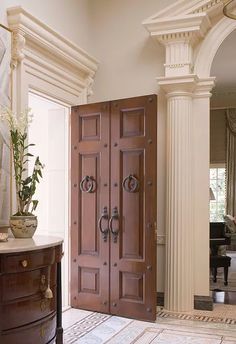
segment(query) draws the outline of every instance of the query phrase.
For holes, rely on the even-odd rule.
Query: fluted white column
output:
[[[189,311],[193,309],[193,223],[192,219],[193,215],[192,186],[192,155],[193,151],[192,142],[192,93],[183,92],[171,92],[167,94],[168,101],[167,112],[167,207],[166,230],[166,270],[165,293],[165,309],[175,311]]]

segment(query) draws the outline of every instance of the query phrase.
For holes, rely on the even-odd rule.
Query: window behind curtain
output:
[[[213,222],[223,222],[224,220],[223,216],[226,214],[226,205],[225,198],[226,188],[225,167],[213,167],[211,168],[210,169],[210,186],[214,194],[215,198],[215,200],[210,200],[210,221]]]

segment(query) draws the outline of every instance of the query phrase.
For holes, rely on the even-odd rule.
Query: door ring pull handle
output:
[[[103,220],[107,220],[109,219],[108,214],[107,208],[106,205],[103,209],[102,213],[98,221],[98,226],[99,230],[102,234],[103,240],[105,242],[107,242],[107,238],[109,231],[109,227],[108,227],[104,229],[102,227],[102,220],[105,219]]]
[[[96,191],[96,180],[91,176],[86,175],[82,180],[80,183],[80,190],[83,192],[88,193],[92,193]]]
[[[124,190],[130,193],[134,193],[138,191],[139,187],[139,180],[132,174],[131,174],[124,178],[122,185]]]
[[[112,215],[109,221],[109,227],[111,234],[112,232],[113,238],[113,242],[116,243],[117,243],[117,239],[119,232],[119,216],[117,207],[114,207],[113,212],[112,210]],[[113,220],[117,220],[118,222],[118,228],[114,230],[113,227]]]

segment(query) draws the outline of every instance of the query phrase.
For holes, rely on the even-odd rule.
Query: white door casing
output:
[[[20,6],[7,9],[8,24],[13,33],[13,53],[12,57],[13,77],[13,110],[18,113],[28,107],[28,96],[30,91],[60,103],[68,108],[75,105],[86,103],[88,95],[92,94],[92,87],[96,71],[98,67],[98,61],[82,49],[53,30],[40,21],[22,8]],[[69,300],[69,284],[70,268],[69,263],[70,248],[68,244],[71,238],[67,237],[64,242],[65,255],[64,260],[67,270],[65,274],[68,284],[64,289],[64,300]],[[65,231],[70,237],[70,229]],[[68,176],[70,170],[70,166],[68,166]]]

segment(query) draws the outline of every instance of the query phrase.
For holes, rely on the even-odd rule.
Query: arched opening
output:
[[[234,154],[232,142],[230,138],[227,114],[236,112],[236,76],[234,72],[236,69],[236,50],[235,46],[236,34],[236,28],[223,40],[214,57],[211,66],[210,74],[216,78],[215,86],[212,93],[212,97],[210,103],[210,187],[213,193],[210,198],[210,233],[211,253],[218,256],[217,270],[214,277],[214,263],[211,257],[210,291],[211,289],[214,302],[230,304],[236,304],[236,227],[232,218],[235,216],[234,205],[230,205],[234,200],[235,196],[234,187],[235,181]],[[227,237],[221,242],[221,246],[215,243],[213,238],[217,236]],[[228,277],[223,273],[228,270]],[[231,119],[236,123],[235,118]],[[228,263],[230,265],[227,269]]]

